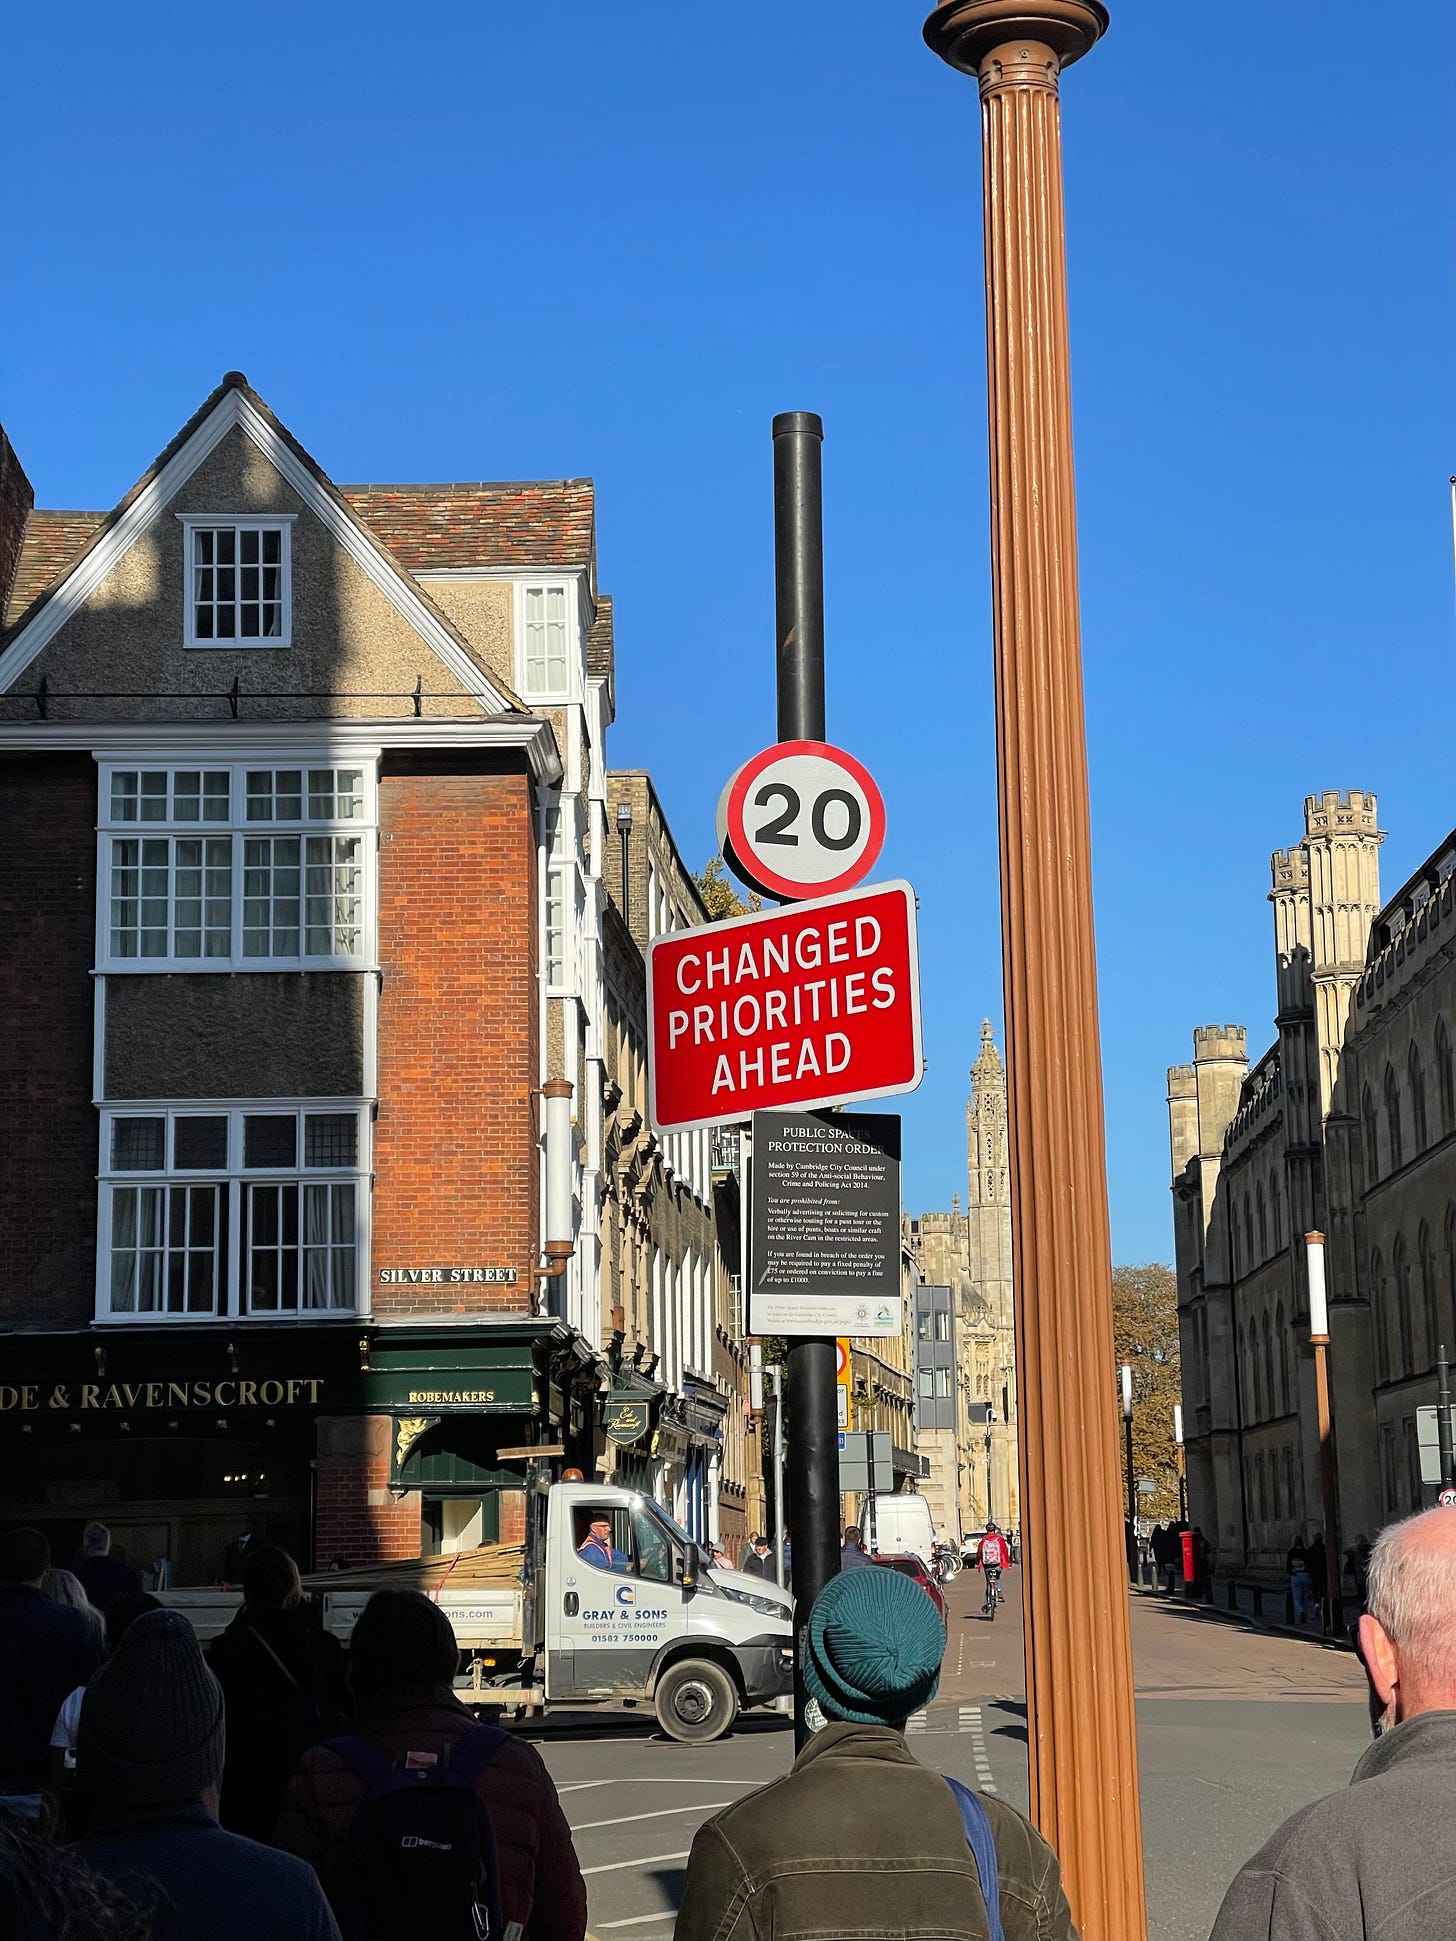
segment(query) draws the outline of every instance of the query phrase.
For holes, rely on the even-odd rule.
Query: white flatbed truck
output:
[[[305,1588],[321,1602],[323,1625],[345,1645],[372,1592],[382,1587],[418,1588],[437,1601],[452,1623],[463,1656],[458,1695],[471,1706],[510,1709],[578,1708],[622,1701],[651,1702],[664,1733],[689,1744],[711,1741],[729,1730],[740,1709],[772,1703],[793,1691],[793,1640],[790,1597],[770,1580],[715,1566],[701,1547],[648,1497],[621,1487],[560,1482],[527,1499],[528,1529],[524,1545],[497,1545],[363,1570],[314,1574]],[[241,1600],[238,1591],[180,1589],[162,1593],[163,1602],[187,1614],[204,1645],[230,1622]],[[589,1539],[592,1524],[611,1526],[606,1544]]]

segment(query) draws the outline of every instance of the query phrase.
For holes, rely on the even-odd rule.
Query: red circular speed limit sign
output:
[[[1438,1504],[1444,1507],[1456,1507],[1456,1489],[1448,1486],[1439,1491]]]
[[[869,873],[882,849],[886,825],[884,803],[877,785],[862,764],[846,752],[818,741],[798,740],[778,743],[746,762],[731,779],[719,803],[718,832],[721,848],[742,878],[766,893],[791,900],[833,894],[851,889]]]

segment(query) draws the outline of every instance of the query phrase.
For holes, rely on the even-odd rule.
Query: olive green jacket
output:
[[[693,1843],[674,1941],[854,1941],[854,1937],[917,1937],[917,1941],[989,1941],[986,1911],[955,1798],[943,1779],[918,1764],[899,1731],[837,1722],[814,1736],[789,1773],[722,1811],[700,1828]],[[994,1798],[985,1798],[999,1859],[1002,1924],[1008,1941],[1078,1941],[1053,1851],[1016,1811]]]

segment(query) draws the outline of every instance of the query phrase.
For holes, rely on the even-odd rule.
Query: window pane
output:
[[[168,777],[167,771],[142,771],[139,778],[140,816],[141,821],[165,821],[167,817]]]
[[[137,820],[138,775],[134,771],[113,774],[111,786],[111,819],[133,821]]]
[[[357,1158],[358,1115],[350,1113],[310,1114],[305,1115],[305,1138],[304,1163],[306,1167],[333,1167],[354,1166]]]
[[[225,1170],[227,1165],[228,1121],[224,1115],[178,1117],[174,1126],[174,1166],[180,1170]]]
[[[291,1168],[296,1164],[297,1128],[295,1116],[247,1115],[244,1121],[244,1167],[251,1169]]]
[[[165,1121],[162,1116],[152,1117],[121,1117],[113,1121],[112,1168],[119,1171],[161,1171],[164,1165],[165,1137]]]

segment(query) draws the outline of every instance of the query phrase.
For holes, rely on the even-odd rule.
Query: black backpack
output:
[[[409,1768],[355,1734],[329,1742],[331,1747],[365,1783],[367,1790],[351,1821],[345,1857],[343,1907],[338,1910],[344,1941],[377,1941],[415,1932],[436,1941],[502,1941],[502,1920],[497,1842],[491,1816],[475,1789],[476,1778],[510,1736],[497,1728],[476,1724],[433,1766]]]

